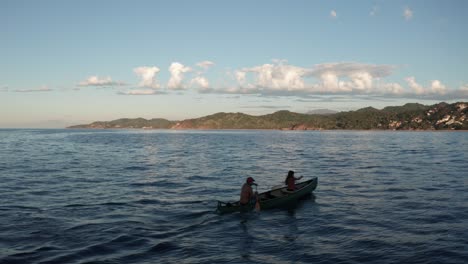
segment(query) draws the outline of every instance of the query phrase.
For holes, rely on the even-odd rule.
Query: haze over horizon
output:
[[[265,1],[88,1],[7,1],[0,2],[0,25],[2,36],[0,59],[0,128],[57,127],[123,118],[163,118],[174,120],[200,117],[218,112],[241,112],[253,115],[261,115],[281,110],[305,113],[317,109],[348,111],[370,106],[378,109],[410,103],[430,104],[468,100],[468,37],[466,33],[468,1]]]

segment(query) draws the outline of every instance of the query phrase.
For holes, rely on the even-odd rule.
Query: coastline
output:
[[[431,106],[427,106],[419,104],[406,104],[402,106],[388,107],[381,110],[370,107],[352,111],[326,115],[296,113],[284,110],[265,115],[257,116],[240,113],[227,113],[221,112],[206,116],[178,121],[173,121],[162,118],[145,119],[141,118],[123,118],[110,121],[98,121],[87,124],[66,127],[72,129],[155,129],[188,130],[252,130],[313,131],[329,130],[334,131],[340,130],[363,131],[415,131],[468,130],[468,103],[464,102],[449,104],[442,102]]]

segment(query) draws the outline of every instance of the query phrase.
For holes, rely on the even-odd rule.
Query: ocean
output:
[[[230,131],[199,130],[108,130],[0,129],[0,263],[267,263],[467,263],[468,256],[468,132],[291,131],[237,130]],[[241,186],[248,176],[255,178],[259,193],[283,182],[289,169],[305,179],[318,176],[318,186],[311,196],[291,207],[247,213],[219,214],[215,211],[218,200],[231,201],[238,199]]]

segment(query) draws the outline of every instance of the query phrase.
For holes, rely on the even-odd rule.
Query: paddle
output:
[[[261,208],[260,209],[260,205],[258,195],[257,186],[255,183],[256,191],[256,200],[255,209],[258,213],[259,212]]]

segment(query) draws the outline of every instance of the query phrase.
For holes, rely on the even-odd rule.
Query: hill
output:
[[[256,116],[240,113],[218,113],[198,118],[175,121],[160,118],[147,120],[142,118],[128,119],[119,119],[112,121],[100,121],[85,125],[72,126],[68,128],[86,128],[109,129],[129,128],[148,129],[271,129],[294,130],[320,130],[324,129],[331,130],[345,129],[358,130],[468,130],[468,103],[464,102],[452,103],[454,104],[441,103],[430,106],[412,103],[401,106],[386,107],[380,110],[370,107],[363,108],[358,110],[325,115],[321,114],[303,114],[283,110],[271,114]]]

